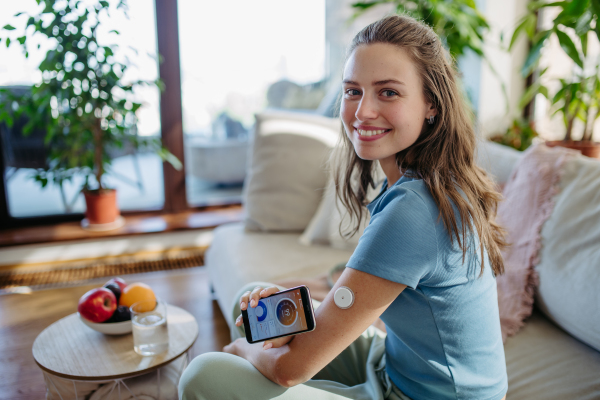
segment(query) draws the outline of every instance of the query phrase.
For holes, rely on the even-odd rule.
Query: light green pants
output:
[[[336,358],[307,382],[290,388],[283,387],[267,379],[248,360],[226,353],[205,353],[195,358],[183,373],[179,383],[179,400],[226,399],[260,400],[267,399],[330,400],[352,399],[359,400],[366,399],[381,400],[385,399],[396,400],[410,400],[390,380],[385,370],[385,333],[371,326]],[[235,299],[231,316],[234,320],[240,313],[238,300],[245,291],[252,290],[257,286],[267,287],[273,284],[255,282],[242,288]],[[231,334],[233,340],[245,336],[243,328],[234,328]],[[318,307],[319,303],[314,301],[314,308]]]

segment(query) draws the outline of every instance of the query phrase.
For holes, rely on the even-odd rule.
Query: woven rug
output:
[[[35,290],[81,285],[103,277],[111,277],[149,272],[193,268],[204,265],[203,251],[186,251],[179,255],[141,260],[134,257],[126,257],[108,261],[94,261],[66,267],[59,267],[47,270],[33,271],[23,271],[13,270],[5,272],[0,272],[0,294],[15,293],[25,293]]]

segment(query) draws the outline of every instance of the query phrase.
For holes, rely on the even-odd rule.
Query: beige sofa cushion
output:
[[[213,241],[205,256],[205,262],[221,309],[227,318],[234,301],[233,297],[242,286],[253,281],[264,281],[269,282],[280,281],[285,279],[313,277],[327,272],[337,264],[349,260],[352,252],[332,248],[324,246],[303,246],[298,242],[299,234],[293,233],[279,233],[249,232],[244,230],[243,223],[235,223],[219,226],[214,232]]]
[[[548,316],[565,330],[575,337],[600,351],[600,161],[577,155],[563,165],[563,174],[559,183],[560,193],[554,198],[555,204],[551,215],[541,230],[542,244],[539,263],[536,268],[539,275],[539,285],[535,303]]]
[[[507,182],[515,166],[522,157],[523,153],[512,148],[489,141],[480,139],[477,146],[476,155],[476,161],[477,165],[484,169],[497,184],[502,185]]]
[[[508,380],[508,387],[507,400],[539,400],[600,399],[600,353],[570,336],[546,318],[538,311],[534,309],[532,316],[527,320],[525,325],[517,335],[508,338],[504,346],[507,366]]]
[[[327,180],[326,163],[330,152],[339,138],[340,124],[339,120],[316,115],[273,111],[256,115],[256,123],[250,150],[248,173],[244,186],[242,196],[245,209],[245,225],[248,230],[265,231],[301,231],[305,229],[318,207]]]

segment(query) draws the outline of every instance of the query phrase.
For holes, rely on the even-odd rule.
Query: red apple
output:
[[[109,319],[113,314],[117,307],[117,303],[115,295],[109,289],[103,288],[96,288],[87,292],[80,298],[78,306],[78,311],[82,317],[92,322],[100,323]]]
[[[110,280],[103,285],[105,287],[110,284],[113,283],[117,283],[120,288],[122,293],[127,284],[123,279],[119,277],[115,277]]]

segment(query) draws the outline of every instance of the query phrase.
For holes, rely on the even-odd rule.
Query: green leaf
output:
[[[6,25],[2,28],[5,30],[11,31],[16,29],[16,28],[9,24]]]
[[[533,15],[526,15],[522,20],[520,24],[518,25],[513,34],[508,48],[509,52],[513,48],[514,44],[522,32],[530,33],[529,32],[529,26],[531,25],[531,21],[533,18],[534,22],[534,28],[535,26],[535,21],[537,18]],[[533,35],[529,36],[532,37]]]
[[[26,36],[22,36],[17,39],[21,45],[24,45],[26,40]]]
[[[538,41],[534,43],[530,51],[522,68],[521,73],[523,77],[527,77],[533,70],[536,66],[541,56],[541,50],[552,31],[548,30],[543,33]]]
[[[588,39],[588,31],[580,36],[581,45],[584,58],[585,57],[587,57]]]
[[[570,37],[565,33],[557,29],[555,31],[558,37],[561,47],[574,62],[581,68],[583,68],[583,63],[580,56],[579,52]]]
[[[576,26],[575,27],[575,31],[578,36],[581,36],[586,33],[591,29],[591,20],[592,22],[593,14],[588,10],[586,10],[577,20]]]
[[[351,7],[356,8],[360,10],[365,10],[379,4],[379,2],[373,2],[369,3],[363,2],[352,3]]]
[[[560,1],[556,2],[546,3],[545,0],[542,0],[538,1],[533,1],[527,6],[530,11],[534,11],[538,10],[542,8],[553,7],[564,7],[569,4],[568,3],[567,1]]]
[[[6,47],[8,48],[10,46],[11,40],[10,38],[6,38]]]
[[[166,148],[162,147],[157,151],[157,153],[161,158],[163,161],[167,162],[173,166],[177,171],[181,170],[183,166],[180,160],[171,153],[166,149]]]
[[[533,84],[534,85],[529,86],[519,101],[518,105],[519,109],[523,109],[527,104],[529,104],[538,92],[541,85],[542,84],[538,81]]]

